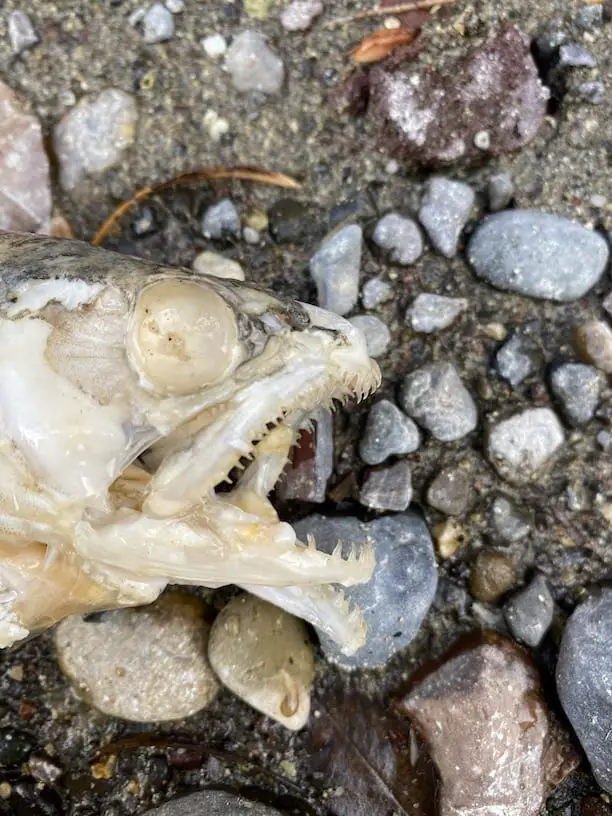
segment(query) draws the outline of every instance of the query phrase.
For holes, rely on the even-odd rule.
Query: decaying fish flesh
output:
[[[347,321],[310,305],[281,300],[256,286],[160,266],[73,241],[4,232],[0,240],[0,646],[6,647],[70,614],[149,603],[170,583],[216,587],[234,583],[311,622],[337,641],[348,654],[364,643],[366,629],[358,608],[350,608],[340,587],[368,580],[375,564],[371,547],[326,555],[313,542],[299,543],[291,526],[281,521],[267,497],[286,464],[291,447],[316,406],[368,393],[379,385],[379,370],[367,354],[363,335]],[[238,466],[244,468],[228,492],[217,489]]]

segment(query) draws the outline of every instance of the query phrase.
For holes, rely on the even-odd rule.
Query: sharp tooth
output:
[[[343,548],[343,544],[341,540],[338,540],[338,541],[332,553],[332,558],[336,559],[338,558],[342,559]]]
[[[315,538],[311,533],[307,534],[306,539],[307,547],[312,550],[316,550],[316,542]]]

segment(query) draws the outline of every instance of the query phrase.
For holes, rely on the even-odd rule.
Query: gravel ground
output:
[[[327,29],[320,21],[370,6],[366,3],[328,2],[325,14],[306,32],[288,34],[278,22],[280,3],[273,3],[267,20],[250,20],[240,2],[186,2],[170,41],[149,46],[127,19],[141,4],[127,0],[6,2],[0,12],[0,75],[40,119],[46,136],[81,96],[115,86],[135,96],[140,112],[136,141],[115,167],[85,180],[68,193],[54,183],[54,202],[80,238],[90,239],[112,208],[139,188],[200,167],[250,165],[287,173],[303,185],[295,197],[308,204],[312,223],[294,245],[278,245],[267,237],[256,247],[237,239],[212,247],[243,264],[249,278],[298,299],[316,301],[307,265],[328,225],[356,219],[368,232],[378,216],[396,208],[416,216],[428,174],[400,165],[395,173],[378,141],[376,122],[336,111],[327,98],[349,72],[348,50],[375,27],[373,20]],[[99,714],[71,692],[57,665],[48,632],[0,657],[0,757],[7,734],[16,734],[26,747],[0,770],[10,813],[124,816],[141,813],[175,795],[211,784],[248,792],[289,813],[337,813],[318,785],[305,734],[288,732],[223,691],[207,709],[179,723],[141,727]],[[510,495],[529,516],[529,533],[503,549],[515,566],[517,588],[536,570],[545,575],[557,604],[551,633],[538,653],[548,707],[563,718],[551,678],[563,623],[587,588],[607,580],[612,554],[610,522],[601,511],[612,498],[612,464],[595,439],[610,427],[611,393],[607,390],[597,416],[579,431],[566,430],[567,441],[552,467],[537,479],[516,488],[505,483],[487,463],[481,431],[448,444],[432,440],[411,456],[413,496],[432,528],[447,518],[424,500],[428,486],[442,468],[471,468],[475,499],[461,519],[465,542],[456,556],[439,562],[439,594],[415,641],[382,671],[347,674],[318,661],[313,708],[331,687],[366,694],[372,702],[385,699],[419,666],[442,653],[462,632],[499,623],[499,605],[469,604],[470,569],[476,552],[496,541],[489,508],[495,494]],[[546,373],[553,361],[577,358],[573,345],[573,326],[603,314],[600,303],[611,287],[606,274],[582,300],[561,305],[498,291],[474,277],[461,254],[450,260],[428,251],[413,265],[388,267],[369,247],[362,256],[361,283],[378,276],[393,282],[394,298],[375,312],[391,330],[391,348],[378,360],[384,376],[380,395],[394,401],[400,379],[420,365],[451,361],[476,402],[482,426],[529,408],[551,406]],[[517,0],[482,0],[441,11],[426,24],[427,44],[415,64],[447,67],[504,21],[515,22],[529,37],[563,28],[594,55],[606,90],[603,105],[580,102],[573,74],[561,104],[552,106],[535,140],[517,154],[496,159],[469,171],[455,165],[444,174],[470,183],[482,208],[487,178],[502,170],[511,173],[516,188],[512,206],[564,215],[606,231],[612,228],[612,207],[606,201],[612,176],[612,124],[609,80],[612,24],[585,33],[571,23],[576,5],[554,0],[526,4]],[[207,204],[229,195],[240,211],[267,210],[287,193],[276,189],[231,182],[176,189],[151,199],[154,230],[140,237],[133,232],[143,207],[128,215],[105,246],[156,260],[189,267],[198,251],[212,248],[198,227]],[[285,64],[286,78],[277,96],[237,93],[222,63],[208,58],[199,40],[215,32],[229,39],[249,27],[262,32]],[[416,336],[404,323],[405,308],[423,291],[467,299],[469,306],[446,331]],[[529,345],[534,367],[519,387],[512,388],[494,373],[494,356],[501,344],[484,327],[493,323],[521,331]],[[359,483],[364,467],[356,452],[367,409],[360,406],[335,416],[336,462],[332,485],[342,484],[352,470]],[[544,813],[567,816],[580,813],[580,802],[599,791],[585,762],[550,797]],[[7,36],[7,15],[16,8],[28,11],[42,42],[16,57]],[[349,487],[340,502],[328,501],[323,510],[365,516]],[[209,136],[206,115],[211,110],[228,121],[228,131],[218,142]],[[293,502],[281,508],[292,521],[322,507]],[[61,770],[58,774],[25,761],[49,746],[44,761]],[[95,752],[115,740],[127,740],[107,750],[118,759],[113,765]],[[579,69],[581,82],[594,77],[593,69]]]

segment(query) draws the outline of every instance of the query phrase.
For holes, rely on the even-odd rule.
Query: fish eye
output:
[[[235,313],[222,297],[204,283],[181,280],[162,280],[149,285],[139,293],[131,319],[128,336],[128,356],[133,367],[155,391],[166,396],[191,394],[205,387],[217,384],[232,373],[243,359],[243,349],[240,341]]]

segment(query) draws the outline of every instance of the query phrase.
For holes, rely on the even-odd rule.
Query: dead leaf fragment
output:
[[[353,61],[359,64],[369,64],[378,62],[387,57],[392,50],[401,45],[409,45],[414,39],[416,35],[416,30],[403,27],[395,29],[379,29],[372,34],[364,38],[350,53]]]

